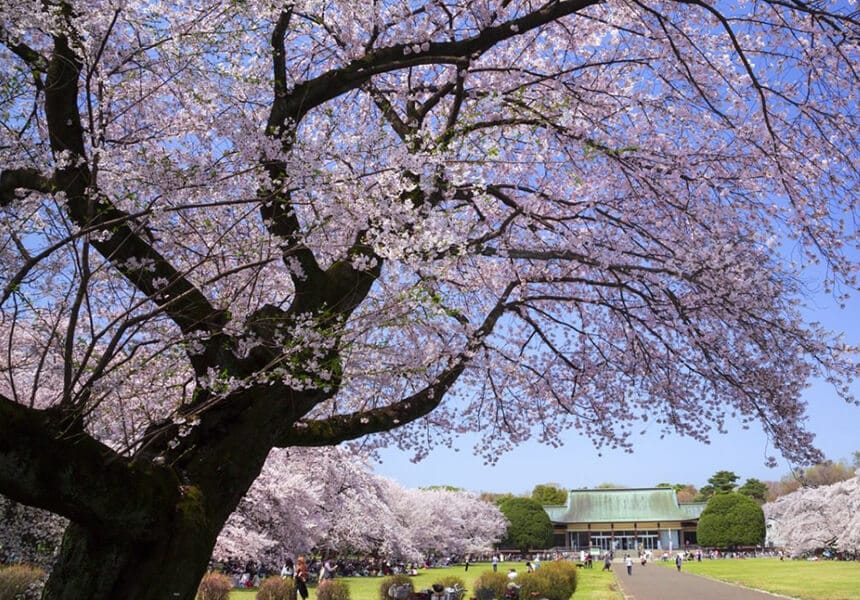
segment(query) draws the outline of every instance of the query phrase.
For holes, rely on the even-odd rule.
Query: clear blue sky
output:
[[[409,488],[436,485],[450,485],[474,491],[523,493],[531,491],[537,483],[555,483],[567,488],[592,487],[609,482],[628,487],[648,487],[663,482],[692,484],[700,488],[716,471],[727,470],[736,473],[742,482],[749,478],[777,481],[790,472],[791,465],[780,457],[776,469],[764,466],[765,456],[777,454],[760,429],[743,430],[738,425],[724,435],[713,434],[710,446],[686,438],[668,437],[661,440],[656,431],[641,437],[634,454],[605,450],[600,457],[588,439],[570,431],[561,448],[549,448],[535,443],[522,446],[501,457],[495,466],[484,466],[480,457],[473,456],[469,440],[461,440],[457,451],[439,447],[424,461],[413,465],[404,453],[390,449],[382,453],[383,463],[375,466],[375,471]],[[804,396],[808,403],[809,427],[816,435],[816,443],[829,460],[851,460],[853,452],[860,449],[860,407],[848,404],[836,398],[831,386],[815,381]],[[846,343],[860,345],[860,301],[856,297],[846,310],[827,309],[821,300],[822,309],[809,314],[810,320],[818,320],[831,329],[844,332]],[[855,395],[860,399],[860,385],[854,384]]]

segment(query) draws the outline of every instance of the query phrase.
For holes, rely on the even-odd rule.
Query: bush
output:
[[[450,575],[439,580],[438,584],[442,586],[443,589],[456,589],[459,593],[459,598],[464,598],[465,586],[464,580],[456,576]]]
[[[326,579],[318,584],[316,591],[316,600],[350,600],[350,594],[348,585],[344,582],[340,580],[330,579]]]
[[[573,563],[561,561],[550,563],[531,573],[527,573],[517,580],[520,585],[520,598],[546,598],[550,600],[568,600],[574,594],[577,584],[577,574],[576,567]]]
[[[465,584],[463,579],[457,576],[451,575],[441,579],[438,583],[442,585],[445,588],[456,588],[465,589]]]
[[[293,579],[276,576],[264,579],[261,583],[258,591],[255,596],[255,600],[295,600],[296,596],[296,589]]]
[[[735,492],[715,494],[708,502],[700,517],[697,528],[698,543],[705,547],[730,548],[740,545],[758,545],[764,541],[766,532],[765,520],[763,510],[754,499]]]
[[[490,600],[503,598],[505,594],[508,579],[505,574],[491,571],[486,571],[477,577],[473,583],[474,589],[474,597],[478,600]]]
[[[403,574],[399,574],[384,578],[380,586],[380,600],[393,600],[389,593],[390,588],[394,586],[407,586],[410,592],[412,591],[412,585],[411,578],[407,575]]]
[[[0,568],[0,600],[19,600],[40,597],[45,571],[40,568],[28,565],[19,564]]]
[[[229,600],[229,596],[233,586],[231,578],[226,575],[215,572],[210,572],[205,575],[201,581],[198,590],[197,600]]]

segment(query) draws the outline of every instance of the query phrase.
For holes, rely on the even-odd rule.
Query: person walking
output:
[[[303,600],[307,600],[308,596],[308,590],[307,586],[308,576],[308,570],[306,562],[303,556],[299,556],[296,561],[295,572],[295,578],[296,590]]]
[[[498,570],[499,559],[498,555],[494,554],[492,557],[492,568],[494,572],[497,572]]]
[[[632,559],[628,553],[625,557],[625,563],[628,575],[632,575],[633,560]]]
[[[681,570],[682,562],[682,558],[680,553],[677,553],[675,559],[675,564],[678,572],[682,571]]]

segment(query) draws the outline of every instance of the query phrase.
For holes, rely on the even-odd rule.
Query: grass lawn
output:
[[[619,594],[614,574],[596,569],[578,569],[578,576],[577,590],[573,597],[577,600],[619,600]],[[458,576],[464,581],[466,588],[466,600],[471,597],[472,582],[483,572],[493,569],[489,563],[471,564],[468,572],[461,566],[421,570],[418,575],[412,578],[414,590],[422,590],[428,588],[442,578],[448,576]],[[383,577],[352,577],[339,579],[349,584],[352,600],[379,600],[379,590]],[[230,600],[254,600],[255,591],[233,591],[230,596]],[[510,567],[524,573],[525,569],[524,563],[504,562],[499,564],[499,572],[506,573]],[[315,588],[311,586],[309,600],[315,600]]]
[[[860,600],[860,562],[787,560],[783,561],[771,558],[759,559],[731,559],[703,560],[702,562],[686,561],[682,567],[684,571],[738,584],[748,587],[785,595],[804,600]],[[658,561],[660,565],[674,568],[674,563]]]

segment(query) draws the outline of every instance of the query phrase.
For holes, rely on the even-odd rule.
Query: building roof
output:
[[[704,502],[692,502],[690,503],[679,503],[679,508],[683,511],[688,515],[687,519],[698,519],[708,504]]]
[[[698,503],[679,504],[675,491],[671,488],[613,489],[573,490],[568,492],[568,498],[565,505],[551,506],[544,507],[552,522],[559,523],[642,522],[659,521],[677,521],[697,519],[706,505]]]

